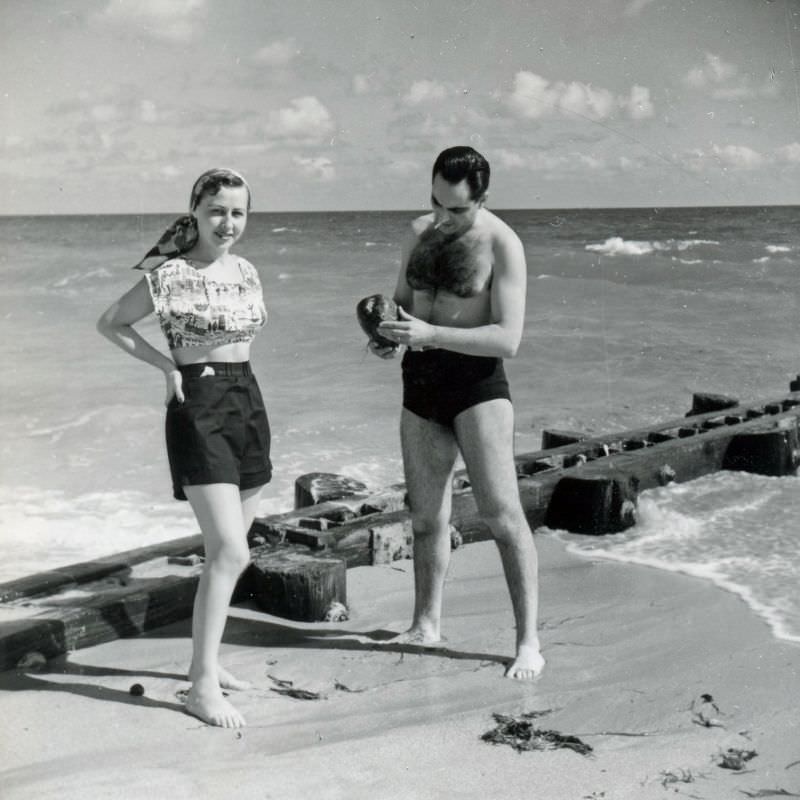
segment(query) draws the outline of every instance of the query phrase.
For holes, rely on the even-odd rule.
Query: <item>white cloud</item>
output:
[[[442,99],[446,96],[446,90],[444,86],[438,82],[427,80],[420,80],[413,83],[403,100],[408,105],[418,105],[422,103]]]
[[[272,42],[260,48],[252,57],[252,62],[261,66],[279,67],[287,65],[299,53],[294,39],[290,38]]]
[[[511,170],[524,167],[527,165],[526,161],[519,153],[505,149],[500,149],[495,151],[493,160],[502,168]]]
[[[713,144],[712,151],[715,157],[724,165],[739,169],[752,169],[763,164],[765,160],[763,155],[752,149],[746,146],[740,145],[728,145],[721,147]]]
[[[3,148],[8,149],[12,149],[21,147],[25,141],[22,136],[11,134],[5,136],[2,141]]]
[[[152,37],[172,42],[189,42],[202,30],[206,9],[206,0],[118,0],[111,0],[104,9],[94,14],[91,18],[93,22],[127,30],[135,28],[137,33],[145,32]]]
[[[507,104],[518,117],[529,119],[537,119],[549,117],[559,113],[571,113],[597,120],[610,118],[620,109],[633,119],[641,119],[653,116],[654,110],[648,88],[636,85],[632,87],[628,96],[616,96],[610,90],[575,81],[568,83],[560,81],[552,82],[532,72],[520,71],[515,75],[513,92],[507,97]]]
[[[353,75],[352,86],[354,94],[359,95],[365,95],[375,90],[376,86],[373,76],[361,74]]]
[[[91,107],[89,111],[92,120],[101,123],[109,123],[119,118],[120,114],[119,110],[114,104],[99,104]]]
[[[692,67],[684,79],[691,87],[701,89],[714,84],[718,84],[733,78],[737,73],[736,66],[724,61],[720,56],[706,52],[704,65]]]
[[[522,152],[506,149],[500,149],[493,154],[493,162],[502,168],[512,170],[525,169],[538,172],[545,172],[558,169],[564,172],[571,172],[580,171],[586,168],[597,169],[604,167],[605,163],[600,159],[590,154],[575,152],[551,152],[540,150],[529,152]]]
[[[621,107],[626,110],[629,116],[635,120],[649,118],[654,116],[654,107],[650,98],[650,92],[648,88],[637,85],[634,85],[631,89],[629,98],[625,99],[621,98],[619,100]]]
[[[578,159],[582,165],[592,170],[597,170],[605,168],[606,165],[604,160],[590,154],[580,153],[578,155]]]
[[[390,162],[385,168],[390,174],[402,177],[412,175],[419,172],[421,168],[421,166],[419,162],[408,159],[398,159]]]
[[[158,115],[155,103],[149,100],[141,100],[139,107],[139,115],[142,122],[149,123],[153,123],[158,121]]]
[[[775,151],[778,158],[787,162],[800,164],[800,142],[794,142],[779,148]]]
[[[690,87],[708,92],[713,99],[728,101],[737,101],[761,96],[774,97],[779,93],[779,82],[774,79],[774,73],[764,79],[760,85],[753,85],[748,75],[740,75],[737,66],[725,61],[719,56],[706,52],[704,63],[689,70],[684,79]]]
[[[334,129],[334,123],[328,110],[315,96],[306,96],[291,100],[290,106],[270,113],[268,122],[266,126],[266,132],[268,136],[279,138],[287,138],[308,141],[316,141],[331,134]]]
[[[626,16],[637,16],[647,5],[651,4],[655,0],[632,0],[625,9],[623,14]]]
[[[322,182],[332,181],[336,176],[335,168],[331,160],[326,157],[319,157],[311,158],[307,157],[295,156],[293,161],[300,169],[305,176],[310,177]]]

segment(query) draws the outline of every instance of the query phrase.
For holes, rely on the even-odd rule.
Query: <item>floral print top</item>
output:
[[[220,282],[209,279],[188,260],[178,257],[167,261],[145,276],[153,302],[155,312],[170,349],[199,346],[212,347],[239,342],[250,342],[267,319],[261,284],[256,269],[246,260],[237,258],[242,280],[234,282]]]

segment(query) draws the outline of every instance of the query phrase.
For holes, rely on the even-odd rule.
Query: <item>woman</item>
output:
[[[190,215],[174,222],[147,256],[167,256],[167,260],[149,272],[101,316],[97,330],[127,353],[163,371],[166,381],[166,441],[175,498],[189,501],[202,531],[206,558],[195,599],[192,626],[193,654],[188,676],[192,683],[185,709],[210,725],[232,728],[244,726],[244,717],[225,699],[222,689],[243,689],[249,687],[219,666],[218,658],[228,607],[237,579],[250,560],[246,536],[257,510],[261,488],[271,480],[270,430],[261,395],[248,363],[250,343],[267,318],[256,268],[230,251],[245,230],[251,203],[250,187],[241,175],[229,169],[211,169],[197,179],[190,194]],[[171,354],[170,359],[145,340],[132,326],[153,312],[157,315]]]

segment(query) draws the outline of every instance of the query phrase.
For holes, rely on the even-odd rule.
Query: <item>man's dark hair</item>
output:
[[[471,200],[476,201],[481,200],[488,190],[490,177],[490,167],[488,162],[481,154],[471,147],[467,146],[454,146],[441,152],[434,163],[432,171],[432,181],[438,173],[449,183],[456,184],[466,179],[471,192]]]

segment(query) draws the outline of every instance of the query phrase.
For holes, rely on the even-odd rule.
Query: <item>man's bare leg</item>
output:
[[[457,452],[455,437],[449,429],[403,409],[401,417],[401,438],[406,484],[411,509],[414,543],[415,604],[411,627],[392,641],[396,642],[429,645],[440,641],[443,586],[449,562],[451,546],[449,528],[453,473]]]
[[[532,534],[521,505],[513,456],[513,409],[510,402],[503,398],[482,403],[464,411],[455,419],[455,432],[467,469],[477,505],[483,519],[490,528],[498,546],[516,621],[516,655],[506,672],[506,677],[530,681],[539,675],[545,663],[541,655],[537,629],[538,601],[538,561]]]

